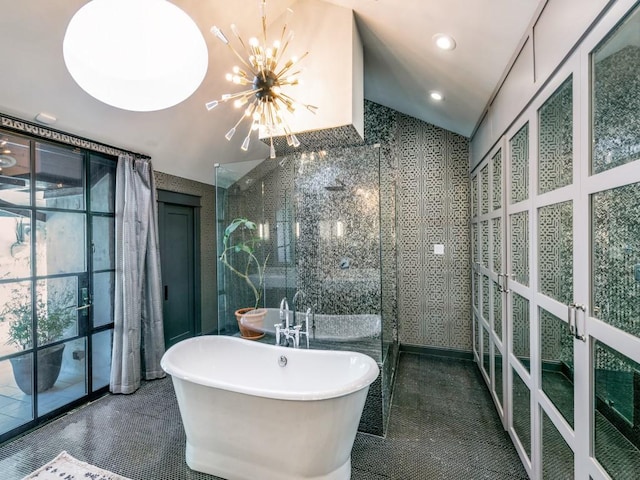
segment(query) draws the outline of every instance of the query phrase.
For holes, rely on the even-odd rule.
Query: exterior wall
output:
[[[200,240],[201,282],[201,330],[203,334],[211,333],[217,330],[217,305],[216,272],[217,263],[216,252],[215,198],[215,187],[207,184],[178,177],[161,172],[155,171],[154,176],[156,184],[156,188],[165,190],[197,196],[201,198],[200,208],[201,222],[200,226],[201,230]]]

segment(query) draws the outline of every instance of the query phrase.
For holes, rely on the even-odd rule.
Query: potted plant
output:
[[[46,345],[62,338],[66,329],[73,323],[76,318],[74,296],[71,291],[44,299],[42,294],[42,290],[38,288],[36,296],[37,346]],[[7,344],[14,345],[24,350],[31,348],[33,339],[32,308],[29,298],[25,293],[24,289],[14,288],[11,293],[11,297],[0,312],[0,322],[9,321],[9,337]],[[55,383],[60,372],[65,344],[60,344],[52,347],[43,349],[38,351],[38,378],[37,393],[50,389]],[[23,392],[28,395],[32,395],[32,355],[27,355],[10,358],[16,383]]]
[[[262,263],[256,256],[256,249],[263,240],[255,235],[257,230],[257,224],[245,218],[236,218],[225,229],[222,242],[223,248],[220,260],[224,266],[246,283],[254,297],[255,301],[253,306],[239,309],[235,313],[242,337],[250,339],[257,339],[263,337],[262,323],[267,310],[258,308],[262,297],[265,272],[269,256],[268,253]],[[254,279],[257,279],[257,285],[252,279],[252,273]],[[257,327],[251,328],[252,324]]]

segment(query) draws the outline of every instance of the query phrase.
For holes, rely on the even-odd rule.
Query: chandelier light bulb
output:
[[[433,39],[437,47],[443,50],[449,51],[456,48],[456,43],[453,37],[449,35],[441,33],[439,33],[435,35],[434,34]]]
[[[211,101],[206,103],[206,109],[209,111],[213,109],[218,106],[219,102],[216,100],[215,101]]]
[[[243,85],[250,88],[234,93],[226,93],[221,96],[220,101],[225,102],[232,100],[235,107],[240,108],[249,103],[236,124],[225,136],[228,140],[232,138],[238,126],[246,119],[250,124],[241,147],[243,151],[248,150],[252,132],[258,130],[270,139],[270,158],[275,158],[275,150],[273,142],[273,135],[285,135],[288,144],[296,148],[301,144],[283,117],[283,110],[293,113],[298,105],[293,98],[283,92],[281,86],[294,86],[299,84],[298,71],[291,73],[290,68],[309,53],[305,52],[301,57],[292,56],[284,65],[278,66],[290,42],[294,38],[293,32],[287,30],[288,20],[283,27],[280,39],[273,42],[273,47],[267,47],[266,16],[266,0],[261,0],[260,9],[262,24],[261,41],[256,37],[251,37],[246,45],[242,39],[236,26],[231,24],[232,31],[243,49],[237,51],[218,27],[212,27],[211,32],[230,48],[235,57],[240,60],[246,71],[242,70],[240,66],[234,66],[231,74],[226,75],[227,80],[236,85]],[[302,104],[309,112],[315,113],[318,108],[314,106]],[[214,102],[208,102],[207,107],[208,108]]]

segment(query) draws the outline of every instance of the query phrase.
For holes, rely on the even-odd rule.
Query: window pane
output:
[[[592,99],[592,123],[593,135],[592,172],[597,173],[640,159],[640,75],[640,44],[637,40],[640,20],[640,9],[636,10],[592,55]]]
[[[79,210],[84,208],[83,155],[78,150],[55,145],[37,143],[36,148],[36,173],[37,205],[52,208]]]
[[[114,322],[113,318],[114,312],[113,308],[114,288],[114,272],[101,272],[93,275],[93,300],[92,304],[93,316],[93,321],[94,327],[105,325]]]
[[[23,365],[31,366],[32,362],[32,354],[30,353],[7,360],[0,361],[0,434],[5,433],[26,423],[33,419],[32,397],[24,393],[17,384],[16,377],[20,383],[24,381],[26,388],[30,389],[32,382],[31,369],[23,368]]]
[[[43,415],[65,405],[86,395],[86,337],[74,340],[38,351],[38,414]]]
[[[0,357],[21,351],[29,348],[33,345],[32,324],[31,282],[14,282],[10,283],[0,283]]]
[[[30,186],[30,144],[28,140],[2,132],[0,132],[0,205],[6,206],[19,205],[31,205]],[[2,212],[0,209],[0,216]]]
[[[526,124],[510,139],[511,165],[511,193],[510,195],[511,203],[516,203],[525,200],[529,197],[529,139],[528,124]]]
[[[78,335],[77,313],[78,299],[78,280],[76,276],[38,280],[36,287],[37,337],[38,346],[44,345]]]
[[[109,385],[110,380],[112,344],[112,336],[113,330],[107,330],[94,334],[92,338],[92,356],[93,392],[99,389]]]
[[[108,217],[94,216],[92,219],[93,229],[92,233],[93,243],[93,270],[106,270],[115,268],[115,221],[113,217]]]
[[[527,370],[529,370],[530,364],[530,329],[529,306],[529,301],[525,298],[513,292],[512,309],[513,333],[513,352]]]
[[[632,335],[640,337],[640,183],[636,183],[592,195],[592,206],[593,218],[592,222],[593,256],[592,266],[594,315],[603,321]]]
[[[595,422],[594,443],[595,457],[614,479],[628,479],[631,472],[640,472],[640,441],[637,428],[639,420],[635,411],[638,407],[638,385],[640,385],[640,364],[596,341],[594,351],[595,387],[594,412]]]
[[[539,253],[538,257],[539,269],[539,291],[565,304],[571,303],[573,298],[573,215],[572,202],[570,201],[539,208]]]
[[[573,114],[572,79],[570,76],[545,103],[539,110],[539,193],[545,193],[572,183],[573,173]]]
[[[574,427],[574,397],[573,374],[573,337],[570,332],[567,324],[555,316],[539,307],[541,353],[542,389],[570,425]]]
[[[39,211],[35,213],[37,218],[36,244],[37,275],[41,276],[75,272],[84,272],[86,268],[86,260],[85,247],[86,243],[85,214],[61,212],[45,212]]]
[[[92,154],[91,157],[90,183],[91,205],[91,211],[96,212],[113,213],[115,202],[115,182],[117,161],[108,159]]]
[[[31,214],[29,210],[25,209],[0,209],[0,279],[5,280],[23,278],[29,278],[31,275],[31,240],[32,236],[31,227]]]

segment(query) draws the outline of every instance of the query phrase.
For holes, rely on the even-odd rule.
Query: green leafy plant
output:
[[[255,299],[254,309],[258,308],[262,295],[264,284],[264,277],[269,255],[268,253],[262,263],[255,255],[256,249],[260,244],[262,239],[255,235],[257,230],[257,224],[245,218],[236,218],[226,227],[223,237],[223,251],[220,257],[220,261],[232,272],[243,280],[250,287]],[[254,269],[258,280],[257,285],[253,282],[250,275]]]
[[[37,332],[37,345],[44,345],[60,339],[63,335],[65,330],[76,320],[76,313],[73,292],[67,291],[60,295],[51,296],[47,299],[43,298],[42,289],[37,289],[36,300]],[[29,295],[25,295],[25,288],[13,288],[11,294],[11,298],[4,306],[0,312],[0,322],[9,321],[9,338],[6,344],[18,346],[23,349],[29,348],[32,344],[33,335],[32,314],[32,307]]]

